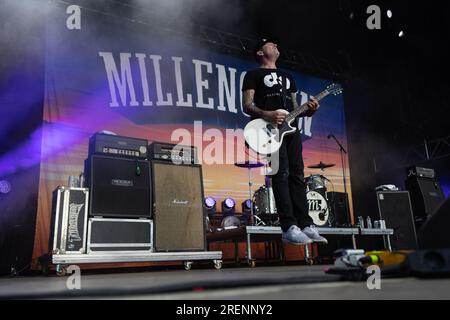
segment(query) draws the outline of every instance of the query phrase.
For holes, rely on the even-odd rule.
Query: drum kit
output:
[[[279,225],[279,221],[274,197],[269,177],[266,173],[265,183],[252,195],[251,169],[256,168],[265,167],[267,174],[267,165],[260,162],[247,162],[234,164],[239,167],[248,169],[248,173],[249,197],[252,201],[250,223],[253,225],[269,225],[274,226]],[[305,178],[306,188],[306,195],[309,208],[309,213],[315,225],[324,227],[333,225],[333,216],[330,211],[327,196],[327,182],[331,182],[324,175],[318,174],[314,174]],[[335,164],[328,164],[321,161],[320,163],[308,166],[307,168],[324,170],[335,166]]]

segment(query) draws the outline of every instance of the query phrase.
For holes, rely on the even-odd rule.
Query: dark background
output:
[[[450,136],[448,113],[449,71],[450,4],[445,1],[355,1],[345,0],[287,1],[228,0],[144,1],[93,0],[87,1],[71,1],[82,6],[82,13],[97,12],[119,21],[134,20],[138,27],[152,29],[165,34],[177,33],[207,48],[234,55],[251,57],[251,42],[261,36],[276,36],[284,56],[279,65],[313,75],[340,81],[344,86],[348,142],[355,216],[377,216],[374,188],[381,184],[394,184],[403,189],[407,166],[415,164],[436,169],[443,190],[448,194],[450,183],[450,146],[441,143],[430,159],[426,159],[424,141],[428,142],[432,152],[437,140]],[[27,140],[41,124],[44,95],[45,29],[46,6],[41,1],[21,0],[0,0],[0,158]],[[33,244],[39,174],[39,168],[34,166],[0,178],[11,182],[12,192],[0,195],[0,272],[8,272],[11,265],[23,270],[30,262]],[[366,8],[372,4],[380,5],[382,13],[381,30],[368,30]],[[63,1],[53,0],[50,5],[70,5]],[[393,11],[393,17],[389,20],[386,15],[387,8]],[[406,36],[398,38],[399,30],[404,30]]]

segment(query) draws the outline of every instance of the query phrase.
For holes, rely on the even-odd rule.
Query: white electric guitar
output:
[[[291,125],[297,117],[305,113],[309,109],[308,102],[296,108],[291,112],[282,109],[276,110],[287,113],[285,120],[280,126],[275,123],[269,122],[261,118],[250,121],[244,128],[244,135],[246,142],[250,148],[259,154],[264,155],[268,155],[278,151],[283,141],[284,136],[295,132],[296,128]],[[342,87],[338,84],[331,84],[322,92],[314,97],[319,101],[330,94],[337,95],[343,92]]]

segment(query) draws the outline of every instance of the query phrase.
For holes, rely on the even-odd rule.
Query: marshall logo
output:
[[[78,228],[78,222],[79,216],[81,211],[84,206],[84,204],[77,204],[71,203],[69,206],[69,215],[68,236],[68,242],[81,241],[81,239]]]
[[[186,205],[190,202],[187,200],[182,200],[174,199],[172,202],[172,204],[177,205]]]

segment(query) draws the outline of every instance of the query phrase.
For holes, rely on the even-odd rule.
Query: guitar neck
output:
[[[309,109],[308,104],[308,102],[307,102],[299,106],[286,116],[286,121],[290,123],[292,121],[299,116],[304,113]],[[323,91],[314,97],[319,101],[325,97],[329,94],[329,91],[327,90],[326,90]]]

